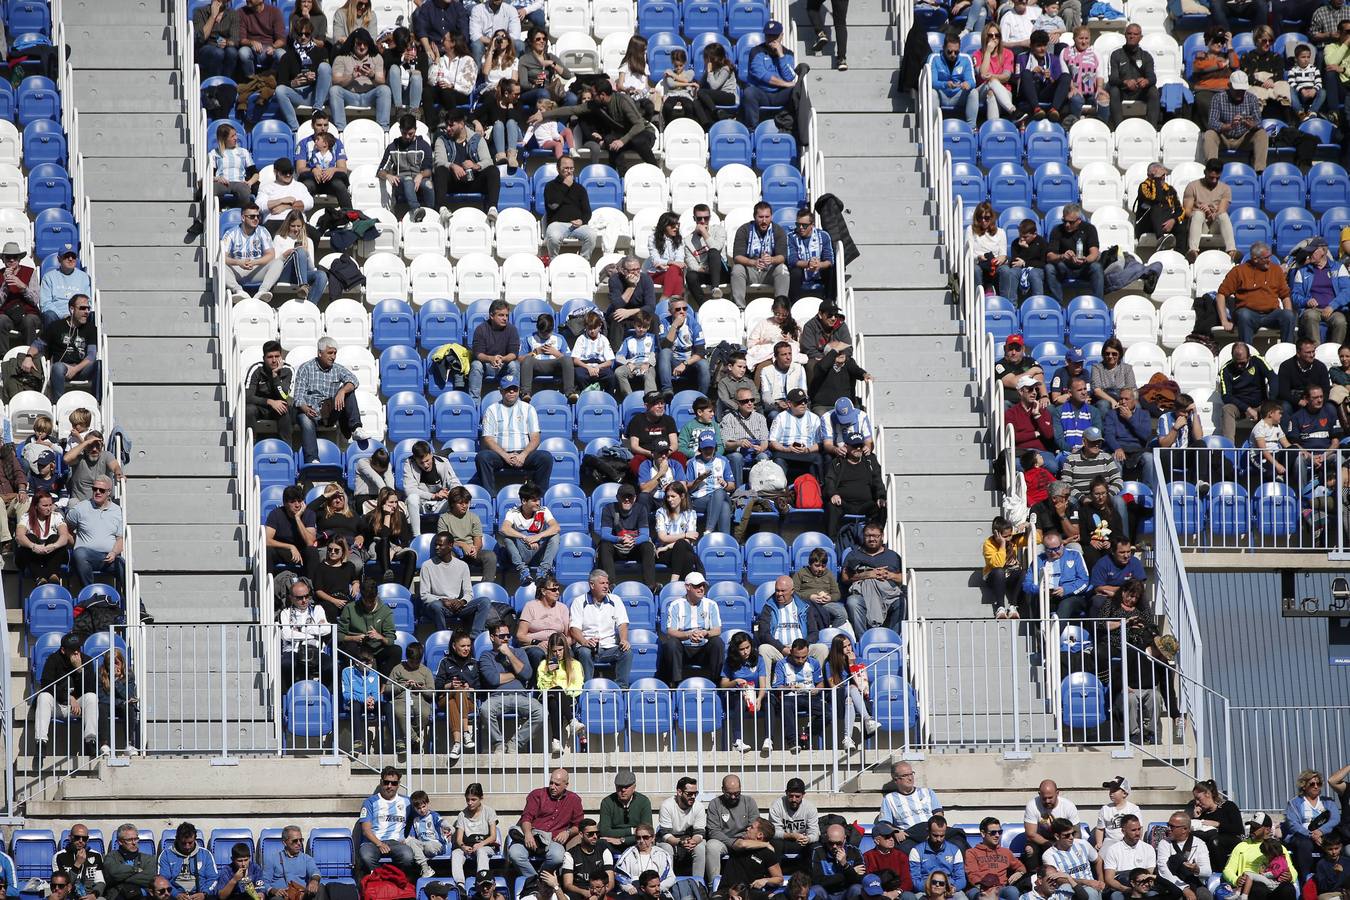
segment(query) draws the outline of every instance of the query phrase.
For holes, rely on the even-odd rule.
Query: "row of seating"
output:
[[[18,444],[32,435],[34,423],[39,416],[47,416],[53,420],[59,438],[70,434],[70,416],[73,411],[80,408],[88,409],[92,416],[92,429],[102,429],[99,401],[86,391],[72,390],[66,392],[54,403],[41,392],[31,391],[20,391],[13,396],[7,405],[2,405],[10,430],[10,440]],[[6,355],[6,359],[28,349],[15,347]]]
[[[1208,493],[1202,498],[1196,484],[1185,481],[1173,481],[1168,484],[1168,494],[1178,535],[1185,537],[1205,537],[1211,539],[1263,538],[1267,539],[1290,538],[1298,534],[1303,525],[1303,508],[1295,488],[1283,482],[1262,482],[1250,491],[1239,482],[1217,482],[1209,486]]]

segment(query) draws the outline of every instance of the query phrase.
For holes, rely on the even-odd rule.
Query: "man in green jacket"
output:
[[[146,897],[157,872],[157,862],[154,856],[139,852],[139,834],[135,825],[128,823],[117,828],[115,846],[103,857],[103,866],[106,885],[104,900],[129,900]]]
[[[635,844],[634,830],[640,823],[652,827],[652,806],[649,798],[636,791],[636,777],[630,769],[620,769],[615,777],[615,791],[601,801],[598,827],[601,841],[605,842],[613,848],[616,854]]]
[[[377,585],[371,578],[362,582],[360,598],[355,602],[349,603],[342,609],[337,622],[340,647],[350,654],[358,646],[364,646],[375,659],[377,671],[387,677],[394,667],[402,661],[403,653],[397,642],[392,608],[380,599]]]

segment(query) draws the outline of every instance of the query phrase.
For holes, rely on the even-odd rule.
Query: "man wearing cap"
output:
[[[721,637],[722,623],[718,603],[706,599],[708,582],[702,573],[695,571],[687,575],[684,582],[685,594],[673,600],[667,608],[660,643],[662,661],[667,683],[676,685],[685,678],[686,667],[696,667],[704,677],[716,677],[725,656]]]
[[[1224,162],[1216,157],[1205,161],[1203,177],[1190,182],[1183,192],[1182,201],[1183,214],[1188,223],[1187,234],[1187,257],[1189,262],[1194,263],[1199,254],[1200,241],[1206,234],[1217,235],[1223,243],[1224,249],[1235,264],[1241,260],[1241,253],[1237,250],[1233,226],[1228,212],[1232,201],[1232,188],[1220,180]]]
[[[1278,329],[1283,342],[1294,342],[1296,320],[1287,279],[1281,266],[1273,260],[1270,246],[1258,240],[1251,245],[1249,259],[1229,270],[1216,292],[1216,306],[1221,328],[1233,331],[1235,323],[1238,340],[1249,345],[1259,328],[1269,327]],[[1266,134],[1259,126],[1256,131]]]
[[[1049,406],[1040,402],[1043,385],[1031,375],[1021,375],[1016,382],[1019,402],[1005,411],[1005,419],[1013,428],[1015,445],[1018,450],[1034,450],[1041,456],[1047,469],[1053,474],[1057,474],[1059,469],[1058,448],[1054,422]]]
[[[1250,83],[1247,73],[1235,70],[1230,76],[1228,90],[1214,95],[1211,102],[1207,127],[1201,138],[1202,153],[1206,159],[1218,158],[1221,150],[1252,150],[1253,168],[1259,175],[1266,168],[1269,139],[1269,135],[1261,125],[1261,101],[1249,91]]]
[[[1089,372],[1085,366],[1085,357],[1082,351],[1076,348],[1070,348],[1065,355],[1065,364],[1054,372],[1047,386],[1049,399],[1052,405],[1060,405],[1068,401],[1071,391],[1071,381],[1076,378],[1083,378],[1091,395],[1091,381]]]
[[[655,563],[655,549],[649,530],[650,509],[645,497],[639,498],[633,485],[625,483],[619,486],[614,503],[607,506],[600,518],[598,554],[600,566],[613,582],[616,576],[616,561],[639,562],[642,573],[642,583],[650,586],[656,584]]]
[[[821,473],[821,461],[818,441],[821,425],[820,417],[808,409],[808,396],[804,390],[795,387],[786,395],[787,409],[785,413],[774,418],[769,434],[770,448],[774,455],[774,460],[784,472],[789,484],[800,474],[810,474],[819,479]]]
[[[95,429],[87,432],[80,442],[71,446],[62,457],[69,470],[67,476],[67,486],[72,503],[92,498],[94,482],[97,478],[122,479],[122,469],[120,464],[112,455],[107,453],[101,431]]]
[[[705,534],[712,533],[731,534],[732,504],[729,495],[737,489],[738,483],[733,477],[731,465],[725,457],[716,454],[717,441],[712,432],[705,432],[698,438],[698,453],[686,463],[686,477],[688,481],[690,504],[697,512],[705,515]]]
[[[314,207],[313,197],[305,186],[296,180],[292,161],[285,156],[273,162],[274,179],[260,187],[256,199],[260,208],[267,211],[263,226],[275,235],[282,222],[293,210],[306,214]]]
[[[826,535],[838,537],[840,525],[845,515],[861,515],[869,519],[884,514],[886,505],[886,489],[880,466],[874,455],[866,455],[864,451],[865,442],[861,434],[855,431],[845,437],[845,456],[831,459],[826,468],[823,490],[826,506]]]
[[[95,584],[96,574],[111,575],[115,585],[122,583],[125,563],[123,559],[124,523],[121,508],[111,500],[112,480],[102,474],[93,480],[90,498],[75,503],[65,511],[65,520],[75,538],[70,562],[84,586]]]
[[[1207,886],[1207,880],[1213,873],[1208,845],[1194,836],[1191,815],[1184,811],[1177,811],[1168,818],[1168,835],[1158,842],[1156,849],[1156,870],[1160,878],[1168,882],[1186,900],[1210,900],[1212,895]]]
[[[1323,341],[1322,328],[1326,327],[1325,341],[1339,345],[1344,344],[1347,333],[1346,307],[1350,305],[1350,271],[1344,263],[1333,263],[1325,238],[1318,236],[1311,240],[1306,264],[1291,274],[1291,303],[1298,316],[1298,336],[1319,343]]]
[[[612,848],[615,853],[635,845],[635,828],[640,825],[652,827],[652,808],[650,799],[636,789],[636,778],[632,769],[619,769],[614,778],[615,791],[602,799],[599,812],[599,837],[601,842]]]
[[[827,458],[842,458],[847,456],[846,438],[855,433],[863,438],[863,454],[870,456],[874,448],[872,423],[868,414],[856,406],[850,398],[842,397],[835,401],[832,409],[822,415],[820,442]]]
[[[1053,421],[1056,445],[1063,453],[1071,453],[1081,446],[1085,431],[1094,428],[1100,430],[1102,423],[1102,412],[1091,400],[1089,384],[1083,376],[1075,376],[1069,382],[1064,401],[1053,409]]]
[[[852,337],[844,316],[835,300],[827,299],[822,301],[814,316],[801,325],[799,340],[800,350],[806,354],[808,367],[826,353],[842,350],[852,346]]]
[[[739,227],[733,240],[730,282],[733,301],[743,310],[746,305],[747,287],[771,284],[775,297],[786,297],[790,286],[790,276],[786,265],[787,237],[785,230],[772,219],[773,211],[769,203],[761,201],[754,205],[752,220]]]
[[[1067,482],[1071,489],[1070,500],[1076,504],[1081,504],[1090,492],[1093,480],[1099,476],[1106,479],[1112,496],[1118,499],[1123,487],[1123,479],[1120,466],[1113,456],[1105,451],[1103,433],[1098,427],[1090,427],[1083,432],[1081,445],[1067,457],[1060,474],[1061,480]],[[1127,521],[1125,504],[1121,501],[1116,505],[1122,521]]]
[[[52,398],[57,401],[64,394],[67,382],[74,380],[91,382],[95,396],[101,396],[100,365],[97,355],[98,333],[91,318],[91,300],[86,294],[75,294],[68,299],[67,316],[44,325],[40,333],[28,349],[28,354],[36,363],[38,355],[45,355],[50,364],[50,376],[49,385]]]
[[[905,894],[913,894],[914,890],[908,864],[908,853],[897,849],[897,830],[889,822],[877,822],[872,826],[871,834],[875,845],[863,854],[864,865],[869,875],[863,880],[864,896],[873,897],[883,897],[887,900],[902,900]],[[876,878],[875,885],[869,889],[869,878]],[[887,889],[886,881],[892,886]],[[875,893],[879,887],[881,893]]]
[[[71,244],[65,244],[58,253],[58,266],[41,276],[39,313],[44,326],[65,316],[68,308],[68,301],[76,294],[92,296],[92,283],[88,274],[77,266],[78,252]]]
[[[496,493],[498,472],[513,470],[543,488],[549,486],[554,462],[552,455],[538,449],[541,439],[541,431],[537,415],[531,404],[521,399],[518,378],[513,374],[506,374],[499,380],[500,399],[484,411],[481,426],[481,439],[476,461],[479,482],[491,495]]]
[[[1047,531],[1042,534],[1042,551],[1038,554],[1035,564],[1025,574],[1023,588],[1025,596],[1034,598],[1039,596],[1039,581],[1048,565],[1050,599],[1056,613],[1062,618],[1078,618],[1087,615],[1091,590],[1089,573],[1080,551],[1064,545],[1063,537],[1057,532]]]
[[[1008,848],[1002,846],[1003,826],[997,818],[990,816],[983,819],[979,825],[981,838],[980,842],[967,848],[963,857],[969,886],[966,891],[967,897],[974,900],[981,895],[996,894],[1000,900],[1016,900],[1022,894],[1014,885],[1025,873],[1025,867]]]
[[[582,666],[586,680],[592,678],[597,665],[614,666],[614,679],[621,688],[628,688],[632,661],[628,636],[629,622],[625,606],[618,596],[610,592],[610,580],[604,569],[594,569],[589,576],[587,593],[571,601],[569,635],[572,640],[573,655]]]
[[[1293,900],[1297,895],[1298,876],[1290,850],[1284,849],[1284,855],[1288,870],[1277,879],[1277,887],[1271,888],[1260,879],[1253,879],[1251,875],[1261,875],[1266,867],[1267,861],[1261,849],[1261,843],[1272,834],[1272,822],[1268,814],[1258,814],[1247,822],[1248,836],[1234,848],[1223,871],[1223,880],[1241,893],[1250,881],[1248,896],[1258,900],[1264,900],[1269,897],[1279,900]]]
[[[776,20],[769,20],[764,27],[764,42],[756,47],[750,55],[741,102],[741,120],[752,133],[759,124],[762,105],[782,106],[789,104],[792,89],[798,84],[794,54],[783,46],[784,25]]]
[[[13,344],[9,334],[11,330],[20,332],[20,344],[31,344],[41,325],[40,310],[39,277],[37,269],[24,263],[26,252],[17,242],[9,241],[0,249],[0,257],[3,261],[3,298],[0,302],[0,354],[7,353]]]
[[[781,341],[774,345],[772,364],[763,368],[759,375],[760,394],[765,416],[771,422],[781,413],[786,411],[789,407],[788,395],[796,390],[806,394],[807,384],[805,369],[801,364],[794,361],[794,347],[789,341]]]
[[[361,416],[354,394],[359,385],[358,377],[349,369],[336,362],[337,343],[326,335],[318,340],[316,357],[302,364],[295,375],[292,407],[294,419],[300,434],[304,463],[312,463],[318,459],[317,427],[336,422],[341,431],[363,444],[372,438],[362,426]]]
[[[220,237],[224,264],[221,268],[221,275],[235,302],[248,297],[245,287],[258,287],[256,298],[269,303],[272,299],[270,287],[280,279],[285,264],[277,256],[270,233],[261,226],[261,212],[258,204],[250,200],[243,206],[240,223]]]
[[[994,372],[995,376],[1003,386],[1005,403],[1011,405],[1016,404],[1022,399],[1018,385],[1023,376],[1030,377],[1043,388],[1045,377],[1043,370],[1037,361],[1028,354],[1022,335],[1014,333],[1004,341],[1004,355],[995,363]],[[1042,396],[1043,390],[1038,390],[1037,397]]]
[[[273,339],[262,346],[262,364],[255,364],[250,370],[245,394],[247,427],[258,430],[258,425],[265,422],[270,423],[278,438],[289,445],[291,443],[293,418],[291,412],[293,371],[286,362],[281,344]]]

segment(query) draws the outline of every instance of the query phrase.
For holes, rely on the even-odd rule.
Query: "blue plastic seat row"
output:
[[[1021,333],[1027,345],[1068,340],[1068,344],[1080,348],[1092,342],[1104,341],[1114,333],[1111,311],[1103,299],[1087,295],[1076,297],[1064,308],[1052,296],[1036,295],[1025,298],[1019,309],[1012,301],[998,296],[985,298],[985,325],[999,343],[1013,333]]]
[[[649,39],[659,33],[682,33],[690,39],[705,33],[726,33],[733,40],[750,33],[762,33],[763,27],[771,16],[768,5],[760,0],[738,0],[724,5],[720,0],[684,0],[642,0],[638,4],[638,33]]]
[[[1201,499],[1197,486],[1189,482],[1175,481],[1168,484],[1168,493],[1178,533],[1183,536],[1243,537],[1253,532],[1264,537],[1288,537],[1297,534],[1301,523],[1301,510],[1298,496],[1294,488],[1283,482],[1264,482],[1250,493],[1238,482],[1218,482],[1210,486],[1208,494]]]
[[[963,119],[948,119],[943,121],[943,148],[951,153],[954,162],[979,163],[986,168],[1002,162],[1018,163],[1024,161],[1033,168],[1047,162],[1069,163],[1068,133],[1058,123],[1042,120],[1029,122],[1024,133],[1011,121],[1003,119],[985,121],[975,132]]]

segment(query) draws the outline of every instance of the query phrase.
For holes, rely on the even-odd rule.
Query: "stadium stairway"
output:
[[[883,469],[894,481],[896,506],[890,513],[906,524],[907,565],[915,569],[919,615],[929,618],[990,618],[990,609],[981,603],[977,577],[981,545],[999,503],[991,478],[991,452],[972,367],[971,351],[941,260],[930,186],[925,183],[923,155],[908,102],[895,91],[899,43],[894,13],[883,0],[849,6],[849,71],[834,71],[829,57],[811,56],[799,42],[798,58],[811,64],[810,90],[827,177],[822,191],[835,193],[844,203],[850,232],[862,255],[846,269],[855,298],[853,332],[862,335],[863,361],[874,379],[872,416],[885,433]],[[948,685],[957,697],[980,696],[970,654],[947,653],[948,632],[933,631],[930,657],[930,685]],[[813,34],[802,3],[794,7],[799,35],[809,41]],[[935,738],[942,740],[947,730],[942,715],[929,721]],[[1045,686],[1027,681],[1023,697],[1044,697]],[[1030,654],[1032,644],[1023,635],[1009,636]],[[1025,721],[1033,714],[1023,712],[1024,724],[1039,733],[1046,723]]]

